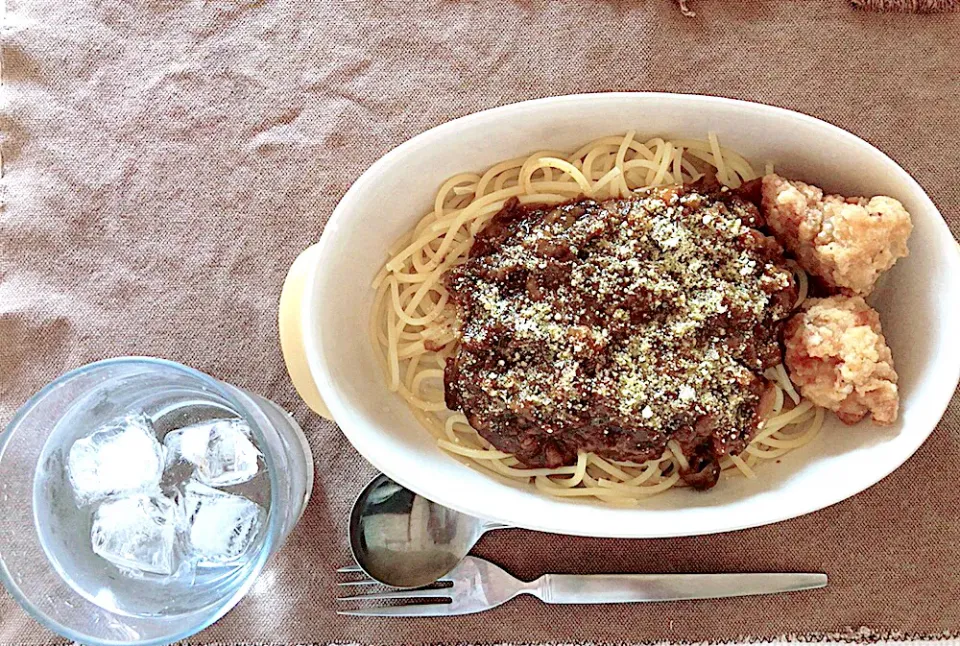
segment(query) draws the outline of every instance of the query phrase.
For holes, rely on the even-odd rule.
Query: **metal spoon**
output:
[[[467,555],[483,534],[490,530],[510,527],[505,524],[478,519],[435,503],[405,488],[384,475],[379,475],[361,492],[353,506],[349,526],[350,545],[356,562],[363,571],[375,580],[390,586],[404,588],[421,587],[432,583],[447,574]]]

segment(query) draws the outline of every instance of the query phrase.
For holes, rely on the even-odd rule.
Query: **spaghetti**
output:
[[[632,130],[625,135],[600,138],[569,154],[547,150],[496,164],[482,174],[463,173],[450,178],[440,188],[432,210],[389,250],[390,257],[373,282],[376,292],[370,330],[371,339],[383,363],[389,388],[403,396],[418,419],[434,434],[443,449],[500,476],[534,483],[537,489],[552,496],[593,498],[615,504],[632,504],[683,483],[679,473],[687,466],[685,457],[672,441],[661,457],[642,463],[609,460],[582,451],[573,465],[554,468],[528,468],[510,454],[496,449],[472,428],[463,414],[445,408],[443,379],[446,360],[455,351],[455,310],[442,280],[448,269],[466,260],[476,235],[511,197],[523,203],[556,204],[582,196],[597,199],[625,196],[640,187],[694,182],[708,172],[715,174],[719,182],[733,189],[758,176],[743,156],[723,147],[711,132],[707,141],[650,139],[640,142]],[[721,459],[722,473],[738,473],[754,479],[757,464],[777,458],[813,440],[822,426],[825,411],[800,398],[791,384],[782,364],[764,374],[775,386],[774,410],[742,453]],[[806,275],[796,267],[800,305],[807,292]]]

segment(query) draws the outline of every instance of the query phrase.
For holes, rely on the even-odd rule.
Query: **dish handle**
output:
[[[309,270],[314,266],[319,244],[314,244],[301,252],[289,269],[282,288],[278,310],[278,321],[280,344],[285,364],[291,380],[298,394],[313,411],[326,418],[332,420],[332,415],[323,401],[310,372],[304,349],[302,327],[302,302]]]

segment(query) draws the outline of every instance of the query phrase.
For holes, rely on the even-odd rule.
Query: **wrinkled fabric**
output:
[[[354,179],[386,151],[425,129],[478,110],[535,97],[607,90],[657,90],[716,94],[780,105],[831,121],[879,146],[920,180],[957,234],[960,230],[960,189],[954,140],[960,132],[960,15],[883,14],[858,11],[841,0],[694,2],[697,18],[685,18],[672,2],[560,2],[525,1],[323,2],[296,0],[7,0],[3,31],[2,186],[5,205],[0,221],[0,423],[6,424],[29,395],[68,369],[105,357],[139,353],[173,359],[265,396],[293,412],[306,430],[317,461],[314,495],[301,523],[240,606],[191,643],[350,643],[398,645],[484,643],[697,641],[826,633],[860,637],[894,632],[918,636],[960,631],[960,409],[956,397],[936,432],[907,464],[870,490],[821,512],[767,527],[716,536],[640,541],[558,537],[517,530],[488,534],[476,551],[524,578],[551,572],[825,571],[831,577],[828,589],[786,596],[625,606],[549,607],[525,597],[487,614],[439,620],[354,619],[336,616],[336,568],[350,561],[345,529],[352,499],[374,473],[333,425],[308,412],[287,379],[277,339],[276,305],[284,275],[297,253],[319,238],[329,213]],[[55,640],[0,592],[0,644],[45,644]]]

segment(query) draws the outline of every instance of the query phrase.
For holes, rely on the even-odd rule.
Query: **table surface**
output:
[[[955,235],[960,231],[960,186],[955,179],[960,128],[960,15],[885,15],[857,12],[840,0],[693,2],[699,16],[687,20],[667,1],[627,2],[314,2],[310,0],[101,1],[7,0],[3,32],[2,187],[5,204],[0,223],[0,424],[37,388],[68,369],[105,357],[132,354],[168,357],[270,398],[293,412],[307,431],[317,465],[314,495],[304,519],[243,602],[193,643],[476,643],[698,641],[787,635],[869,637],[894,633],[917,637],[960,632],[960,523],[960,410],[956,397],[939,429],[903,468],[863,494],[821,512],[768,527],[717,536],[651,541],[575,539],[515,531],[490,534],[477,550],[525,578],[548,572],[780,570],[825,570],[832,584],[820,592],[757,599],[596,608],[546,608],[524,598],[486,615],[445,620],[392,621],[347,619],[334,615],[335,567],[349,561],[344,524],[351,500],[373,473],[334,427],[303,407],[286,377],[277,342],[276,302],[285,272],[297,253],[319,237],[328,214],[356,176],[386,151],[424,129],[481,109],[535,97],[607,90],[656,90],[715,94],[769,103],[824,118],[876,144],[914,175],[941,209]],[[0,593],[0,644],[43,644],[55,638],[32,623],[7,595]]]

